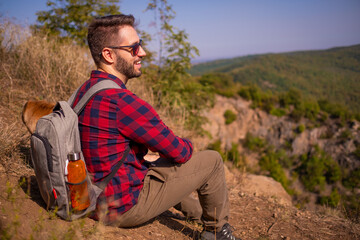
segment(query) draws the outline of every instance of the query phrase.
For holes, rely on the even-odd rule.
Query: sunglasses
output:
[[[132,45],[126,46],[110,46],[107,48],[116,49],[131,48],[132,49],[128,51],[133,55],[131,56],[135,56],[139,53],[140,45],[142,48],[142,40],[140,39],[139,43],[136,43]],[[125,50],[127,49],[123,49]]]

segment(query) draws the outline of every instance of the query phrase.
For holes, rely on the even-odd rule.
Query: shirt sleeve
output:
[[[117,119],[119,126],[119,131],[126,137],[138,143],[143,144],[153,152],[159,152],[160,155],[172,160],[177,163],[184,163],[191,158],[193,149],[192,143],[187,139],[176,136],[162,121],[152,106],[129,91],[125,91],[128,93],[121,97],[118,103],[119,111],[117,111]]]

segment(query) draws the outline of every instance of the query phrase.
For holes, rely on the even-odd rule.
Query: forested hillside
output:
[[[225,59],[194,65],[190,72],[194,75],[201,75],[215,73],[221,73],[235,82],[239,82],[243,85],[254,84],[258,85],[263,91],[270,90],[273,92],[283,92],[292,89],[299,89],[305,98],[317,100],[323,99],[346,106],[350,111],[360,113],[360,44],[348,47],[342,47],[319,51],[307,51],[276,54],[253,55],[249,56],[230,59]]]

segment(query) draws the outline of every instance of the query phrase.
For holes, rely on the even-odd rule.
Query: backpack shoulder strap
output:
[[[90,88],[84,95],[73,109],[76,114],[79,115],[91,98],[99,92],[103,90],[110,89],[121,89],[121,87],[115,82],[111,80],[102,80]],[[101,189],[104,190],[107,185],[109,182],[114,176],[118,170],[129,153],[130,151],[130,147],[128,147],[124,152],[122,157],[121,159],[115,166],[111,173],[100,182],[96,185]],[[79,91],[82,85],[72,94],[72,95],[68,101],[68,105],[72,106]]]
[[[84,95],[73,109],[76,114],[79,115],[86,105],[94,95],[95,95],[101,91],[108,89],[121,89],[121,87],[115,82],[111,80],[102,80],[90,88]],[[80,89],[82,85],[72,94],[73,95],[69,98],[68,103],[71,107],[72,106],[75,100],[75,98]]]

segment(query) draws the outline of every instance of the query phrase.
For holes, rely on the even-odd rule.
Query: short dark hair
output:
[[[90,51],[94,61],[97,66],[99,66],[101,59],[101,53],[103,48],[113,43],[111,42],[114,37],[118,32],[121,27],[125,26],[129,26],[134,27],[135,20],[133,15],[128,15],[121,14],[117,15],[112,15],[100,17],[95,18],[90,24],[88,28],[88,32],[87,39]]]

